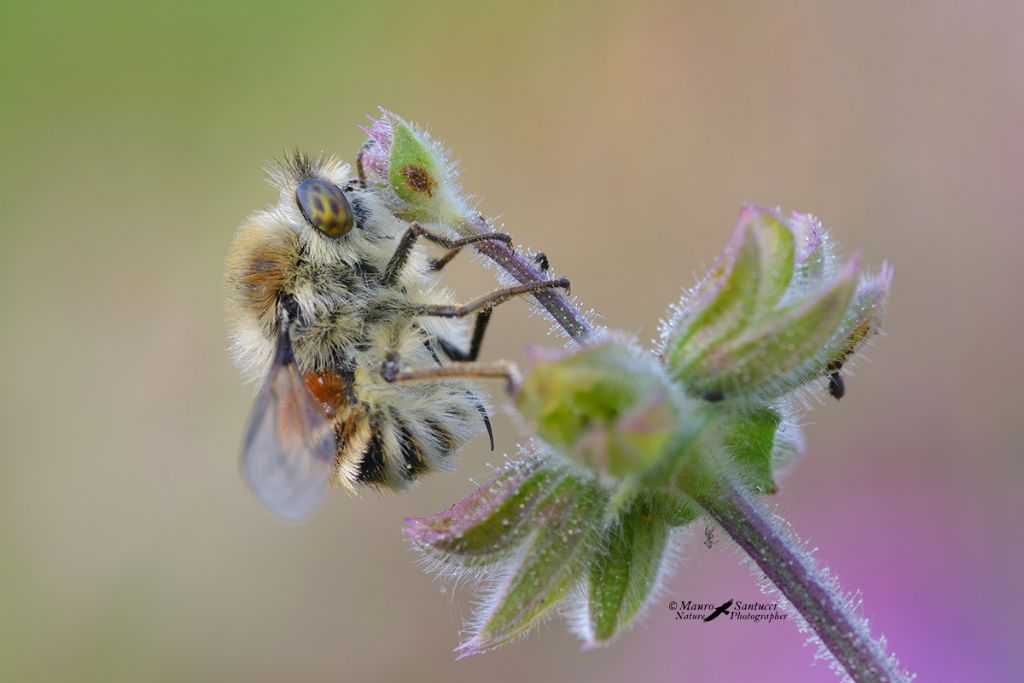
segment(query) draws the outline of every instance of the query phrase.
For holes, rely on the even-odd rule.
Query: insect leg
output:
[[[463,317],[484,309],[490,309],[517,296],[546,289],[561,288],[568,290],[571,282],[566,278],[524,284],[496,290],[468,303],[459,305],[431,305],[427,304],[417,305],[412,308],[412,313],[416,315],[440,317]]]
[[[486,409],[484,405],[478,402],[477,404],[477,408],[480,414],[489,438],[490,450],[493,453],[495,445],[493,427]]]
[[[845,394],[845,383],[840,372],[844,363],[845,357],[829,364],[825,371],[829,373],[828,380],[828,390],[830,395],[839,401]]]
[[[436,368],[429,368],[413,371],[401,372],[397,354],[392,352],[387,355],[380,369],[382,378],[387,382],[392,383],[402,381],[428,380],[444,377],[466,376],[471,377],[506,377],[509,392],[513,393],[519,386],[519,375],[516,367],[510,363],[499,362],[494,364],[460,363],[460,368],[470,365],[476,366],[467,373],[458,371],[444,370],[437,358],[439,373],[431,373]],[[491,450],[494,451],[494,435],[492,425],[485,406],[477,401],[476,406],[481,416],[488,434]],[[477,330],[474,335],[474,342],[477,354],[479,350],[479,339],[490,315],[490,308],[478,315]],[[449,343],[441,340],[443,352],[450,354],[449,349],[459,352]],[[502,373],[496,375],[490,371]],[[481,317],[485,322],[480,323]],[[466,392],[471,396],[472,392]]]
[[[448,240],[448,245],[429,238],[445,247],[449,250],[439,258],[431,260],[430,265],[430,269],[434,271],[438,271],[445,267],[466,245],[476,242],[493,240],[500,241],[511,244],[511,236],[505,233],[495,232],[490,232],[455,240]]]
[[[392,285],[397,281],[417,239],[422,237],[449,250],[445,255],[431,263],[431,269],[438,270],[448,263],[458,252],[462,247],[476,242],[493,240],[511,243],[512,239],[508,234],[496,232],[487,233],[456,239],[450,239],[432,232],[414,222],[409,227],[403,235],[382,276],[382,283],[388,286]]]
[[[493,307],[505,300],[502,299],[479,311],[475,321],[474,328],[468,351],[463,351],[450,342],[444,339],[438,339],[441,350],[450,360],[458,362],[470,362],[478,359],[483,339],[493,312]],[[536,284],[551,286],[563,286],[563,281],[566,288],[570,285],[564,278],[562,280]],[[491,296],[499,293],[495,292]]]
[[[450,342],[444,339],[438,339],[441,350],[451,361],[463,362],[476,361],[479,355],[483,338],[493,312],[493,308],[486,308],[478,313],[475,321],[474,328],[468,351],[463,351]]]
[[[515,394],[521,383],[521,375],[516,365],[510,361],[500,360],[486,363],[476,362],[467,362],[444,366],[400,370],[394,373],[385,375],[384,379],[389,382],[405,382],[438,380],[452,378],[481,379],[506,379],[508,393]]]
[[[829,380],[828,389],[831,396],[838,400],[842,398],[845,394],[845,383],[840,373],[838,371],[830,373]]]

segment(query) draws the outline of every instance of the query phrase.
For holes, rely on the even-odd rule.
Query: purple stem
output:
[[[545,289],[532,295],[575,342],[581,343],[592,333],[592,328],[573,303],[559,291],[554,289]],[[488,257],[520,283],[525,284],[543,281],[547,279],[539,268],[505,243],[496,241],[485,241],[474,245],[478,252]],[[477,215],[468,219],[462,223],[466,231],[477,233],[492,232],[491,227],[482,216]]]
[[[853,680],[858,683],[892,683],[908,680],[893,658],[888,657],[880,643],[871,638],[865,621],[843,605],[841,597],[818,570],[810,557],[772,520],[769,512],[750,494],[725,475],[718,475],[715,489],[692,492],[693,497],[748,555],[795,608]]]

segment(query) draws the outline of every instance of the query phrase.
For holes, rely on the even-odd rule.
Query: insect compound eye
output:
[[[306,179],[300,182],[296,190],[296,202],[306,220],[326,236],[336,238],[344,236],[352,229],[354,222],[351,207],[342,190],[333,184],[320,179]]]

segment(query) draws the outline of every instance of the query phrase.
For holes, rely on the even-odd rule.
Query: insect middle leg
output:
[[[478,359],[484,336],[493,312],[493,307],[482,310],[477,314],[471,339],[469,349],[464,351],[445,339],[439,337],[438,342],[441,350],[450,360],[458,362],[470,362]]]
[[[415,306],[411,311],[413,315],[444,317],[463,317],[478,311],[473,334],[468,351],[462,351],[449,342],[440,339],[441,349],[451,360],[459,362],[457,366],[444,366],[412,371],[418,380],[444,376],[458,376],[459,370],[450,368],[467,368],[467,372],[471,372],[473,368],[485,367],[473,362],[478,358],[483,337],[491,317],[494,307],[516,296],[550,288],[570,288],[570,281],[566,278],[560,278],[556,280],[537,282],[496,290],[467,304],[459,305],[435,305],[423,304]],[[397,355],[390,354],[383,364],[381,370],[382,378],[389,383],[404,375],[400,370]],[[431,375],[435,371],[442,374]],[[510,378],[510,387],[514,381]]]
[[[497,290],[465,305],[422,305],[413,310],[413,314],[440,317],[462,317],[478,311],[470,343],[469,349],[464,351],[445,339],[438,339],[441,351],[451,360],[458,362],[471,362],[477,360],[485,333],[491,318],[494,307],[515,296],[549,288],[569,288],[570,284],[566,277],[555,280],[533,283]]]
[[[406,264],[417,239],[422,237],[449,250],[441,258],[431,261],[431,270],[441,270],[463,247],[477,242],[488,241],[499,241],[511,244],[512,239],[510,235],[498,232],[483,233],[458,239],[450,239],[432,232],[414,222],[409,227],[403,235],[382,276],[382,283],[389,286],[396,282]]]

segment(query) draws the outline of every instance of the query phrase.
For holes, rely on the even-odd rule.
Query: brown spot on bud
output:
[[[436,182],[422,166],[410,164],[401,169],[401,175],[406,178],[408,186],[414,191],[432,197]]]

